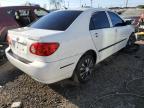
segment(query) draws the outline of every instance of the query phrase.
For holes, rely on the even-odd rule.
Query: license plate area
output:
[[[13,47],[16,53],[22,55],[23,54],[27,54],[27,45],[26,44],[14,41],[12,43],[12,47]]]
[[[15,43],[15,49],[19,52],[17,53],[23,54],[27,54],[27,46],[23,44],[19,43]]]

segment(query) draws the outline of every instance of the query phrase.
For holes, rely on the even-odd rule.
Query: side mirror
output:
[[[127,25],[131,25],[132,24],[132,20],[126,20],[125,23]]]

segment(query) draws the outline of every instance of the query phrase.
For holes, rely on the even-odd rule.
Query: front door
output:
[[[125,47],[125,46],[130,35],[129,32],[130,34],[129,30],[129,27],[128,26],[116,13],[112,12],[108,12],[108,14],[111,20],[113,28],[116,29],[116,40],[115,49],[118,51],[124,47]]]

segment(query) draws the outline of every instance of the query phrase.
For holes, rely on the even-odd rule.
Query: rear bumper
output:
[[[56,61],[58,62],[47,63],[35,61],[33,62],[25,63],[21,61],[17,58],[11,55],[9,51],[10,51],[10,48],[7,48],[6,51],[6,55],[9,61],[15,66],[30,76],[34,79],[40,82],[48,84],[56,82],[64,79],[69,78],[72,76],[74,68],[75,68],[76,63],[74,63],[71,65],[65,68],[61,69],[60,67],[63,65],[68,63],[69,62],[73,62],[76,60],[73,58],[69,58],[64,60]]]

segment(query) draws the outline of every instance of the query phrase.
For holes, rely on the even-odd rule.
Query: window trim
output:
[[[111,20],[109,18],[109,16],[108,16],[106,11],[102,10],[103,11],[96,11],[92,13],[89,24],[89,31],[92,31],[90,28],[91,20],[92,20],[94,27],[94,29],[92,30],[98,30],[111,28]],[[95,27],[94,20],[93,22],[92,17],[98,12],[104,12],[107,17],[109,23],[109,27],[97,29]]]
[[[111,23],[111,28],[124,27],[122,26],[114,26],[112,22],[112,20],[109,14],[109,12],[114,14],[117,15],[124,23],[124,21],[117,13],[110,11],[108,11],[106,12],[108,16]],[[124,26],[126,26],[125,24]]]

